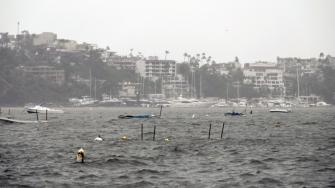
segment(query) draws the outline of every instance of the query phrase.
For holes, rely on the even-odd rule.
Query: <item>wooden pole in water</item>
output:
[[[48,113],[46,108],[46,120],[48,120]]]
[[[208,139],[210,139],[211,133],[211,122],[209,126]]]
[[[36,113],[37,121],[39,121],[38,112],[37,108],[36,110]]]
[[[224,125],[224,123],[223,121],[221,134],[221,140],[223,137]]]
[[[141,125],[141,139],[143,142],[143,122]]]
[[[159,117],[161,117],[162,110],[163,106],[161,104]]]
[[[153,137],[153,141],[155,141],[155,137],[156,129],[156,125],[154,125]]]

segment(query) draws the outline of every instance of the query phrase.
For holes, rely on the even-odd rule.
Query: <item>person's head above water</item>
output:
[[[81,162],[84,163],[85,154],[85,150],[84,152],[83,148],[80,148],[77,153],[77,154],[76,158],[77,162]]]

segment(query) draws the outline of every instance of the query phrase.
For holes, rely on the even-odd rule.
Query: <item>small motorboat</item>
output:
[[[51,113],[49,114],[53,113],[57,114],[64,113],[64,111],[59,109],[54,109],[46,107],[39,105],[35,105],[37,106],[30,107],[26,107],[28,113]]]
[[[293,111],[290,109],[276,108],[272,108],[274,109],[270,109],[269,112],[275,113],[273,112],[280,113],[289,113]]]
[[[149,115],[119,115],[118,118],[121,119],[136,119],[147,118],[151,118],[158,117],[152,114],[147,114]]]
[[[135,115],[119,115],[118,118],[121,119],[141,119],[156,118],[160,118],[162,113],[163,106],[161,106],[159,115],[151,114]]]
[[[244,116],[245,114],[237,112],[228,112],[223,114],[226,116]]]

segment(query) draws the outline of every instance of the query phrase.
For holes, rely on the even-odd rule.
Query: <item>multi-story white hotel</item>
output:
[[[154,77],[165,78],[174,77],[176,74],[176,61],[172,60],[160,60],[157,58],[151,58],[147,60],[140,60],[136,62],[137,69],[138,71],[142,77],[150,78]]]
[[[253,85],[255,89],[267,88],[271,90],[276,90],[274,89],[281,90],[283,93],[285,88],[284,86],[283,77],[283,73],[282,69],[278,68],[277,64],[273,63],[261,62],[256,62],[258,63],[249,64],[245,64],[243,74],[244,72],[245,80],[244,78],[244,83]]]

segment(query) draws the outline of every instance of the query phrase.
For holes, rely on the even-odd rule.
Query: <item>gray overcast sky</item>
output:
[[[170,59],[182,60],[184,52],[194,54],[204,52],[212,57],[218,62],[225,62],[233,60],[237,55],[243,63],[260,60],[275,61],[277,56],[284,57],[292,56],[297,57],[317,57],[320,52],[327,54],[335,55],[335,0],[329,0],[196,0],[49,0],[0,0],[0,32],[16,33],[18,20],[21,24],[21,30],[28,30],[32,33],[40,33],[46,31],[57,33],[58,38],[72,39],[81,42],[95,43],[100,47],[108,46],[119,54],[129,53],[129,49],[133,48],[135,52],[140,51],[146,56],[155,55],[164,58],[164,50],[170,50]]]

